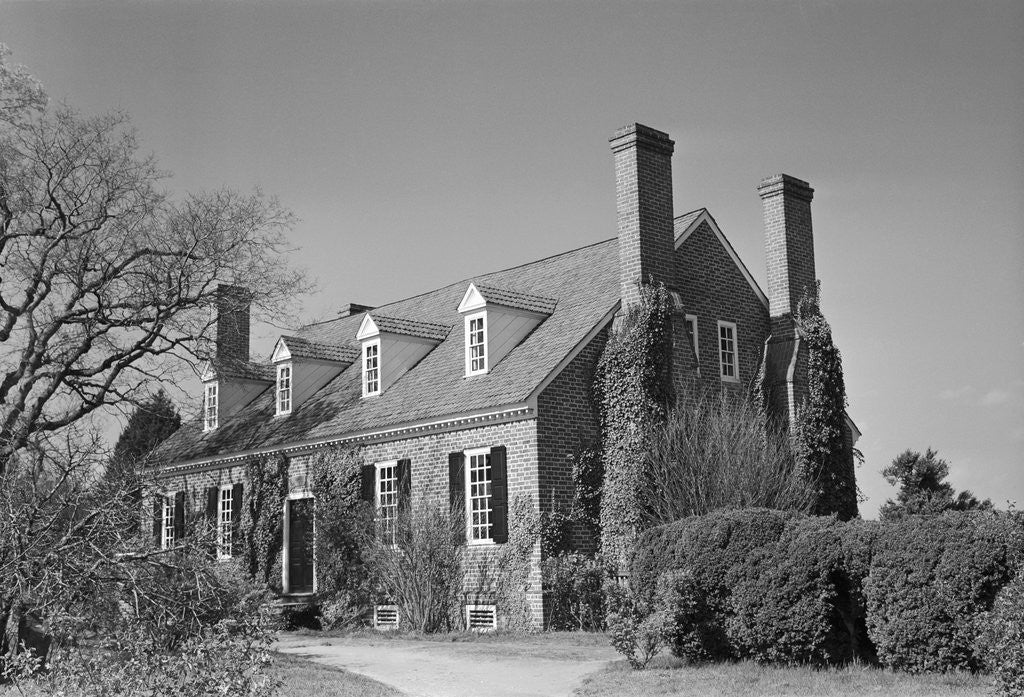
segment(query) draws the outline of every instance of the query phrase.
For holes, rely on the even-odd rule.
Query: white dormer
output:
[[[450,327],[437,324],[367,313],[362,320],[356,337],[361,343],[361,380],[363,397],[372,397],[383,393],[397,380],[420,361],[448,335]]]
[[[356,360],[358,352],[353,348],[312,342],[301,337],[283,336],[277,342],[271,359],[276,368],[275,401],[275,415],[280,416],[288,415]]]
[[[206,361],[201,370],[200,377],[203,384],[203,431],[211,431],[223,425],[225,421],[262,393],[274,380],[271,366],[233,360],[221,360],[217,362]]]
[[[554,310],[555,301],[551,299],[471,282],[458,308],[464,319],[465,343],[465,376],[469,377],[488,373],[516,346],[520,343]]]

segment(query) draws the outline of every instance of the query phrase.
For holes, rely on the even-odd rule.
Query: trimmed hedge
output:
[[[941,516],[915,516],[893,523],[855,520],[843,523],[832,517],[810,517],[788,512],[748,508],[686,519],[648,531],[640,538],[633,558],[631,582],[638,596],[671,617],[678,617],[668,638],[679,656],[690,658],[748,658],[771,663],[826,665],[858,659],[910,671],[978,670],[983,664],[977,640],[997,592],[1010,581],[1024,554],[1024,517],[1002,513],[951,513]]]
[[[911,516],[883,524],[874,545],[869,575],[863,581],[869,636],[877,649],[879,660],[886,666],[911,672],[932,672],[950,670],[977,670],[983,666],[975,645],[982,628],[981,623],[999,591],[1012,578],[1020,544],[1020,522],[1007,514],[961,512],[932,516]]]

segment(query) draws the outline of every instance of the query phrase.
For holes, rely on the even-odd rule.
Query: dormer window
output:
[[[480,313],[465,317],[466,329],[466,375],[475,375],[487,372],[486,327],[486,313]]]
[[[365,342],[363,350],[364,351],[363,362],[363,397],[380,394],[380,367],[379,363],[380,355],[380,341]]]
[[[547,317],[554,311],[556,300],[511,290],[498,288],[471,282],[458,308],[458,312],[463,316],[465,327],[465,377],[488,374],[504,357],[524,340]]]
[[[218,424],[218,384],[216,380],[206,383],[204,391],[204,431],[209,431],[217,428]]]
[[[276,415],[285,415],[291,413],[292,407],[292,368],[291,364],[280,364],[277,369],[277,398],[276,402],[277,406]]]

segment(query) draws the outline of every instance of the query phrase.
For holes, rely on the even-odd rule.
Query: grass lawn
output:
[[[710,697],[730,697],[753,695],[788,697],[860,697],[866,695],[880,695],[896,697],[982,697],[991,694],[986,677],[967,674],[933,675],[912,675],[859,666],[828,670],[770,667],[748,662],[688,666],[673,659],[655,659],[647,670],[633,671],[625,661],[617,662],[605,671],[589,676],[575,693],[576,697],[639,697],[643,696]]]
[[[278,674],[284,682],[280,693],[281,697],[398,697],[403,694],[390,687],[365,677],[347,671],[286,654],[274,654],[274,664]]]

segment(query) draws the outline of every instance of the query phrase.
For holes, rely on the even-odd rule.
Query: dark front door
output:
[[[313,593],[314,570],[313,565],[313,498],[289,500],[288,541],[288,589],[289,593]]]

